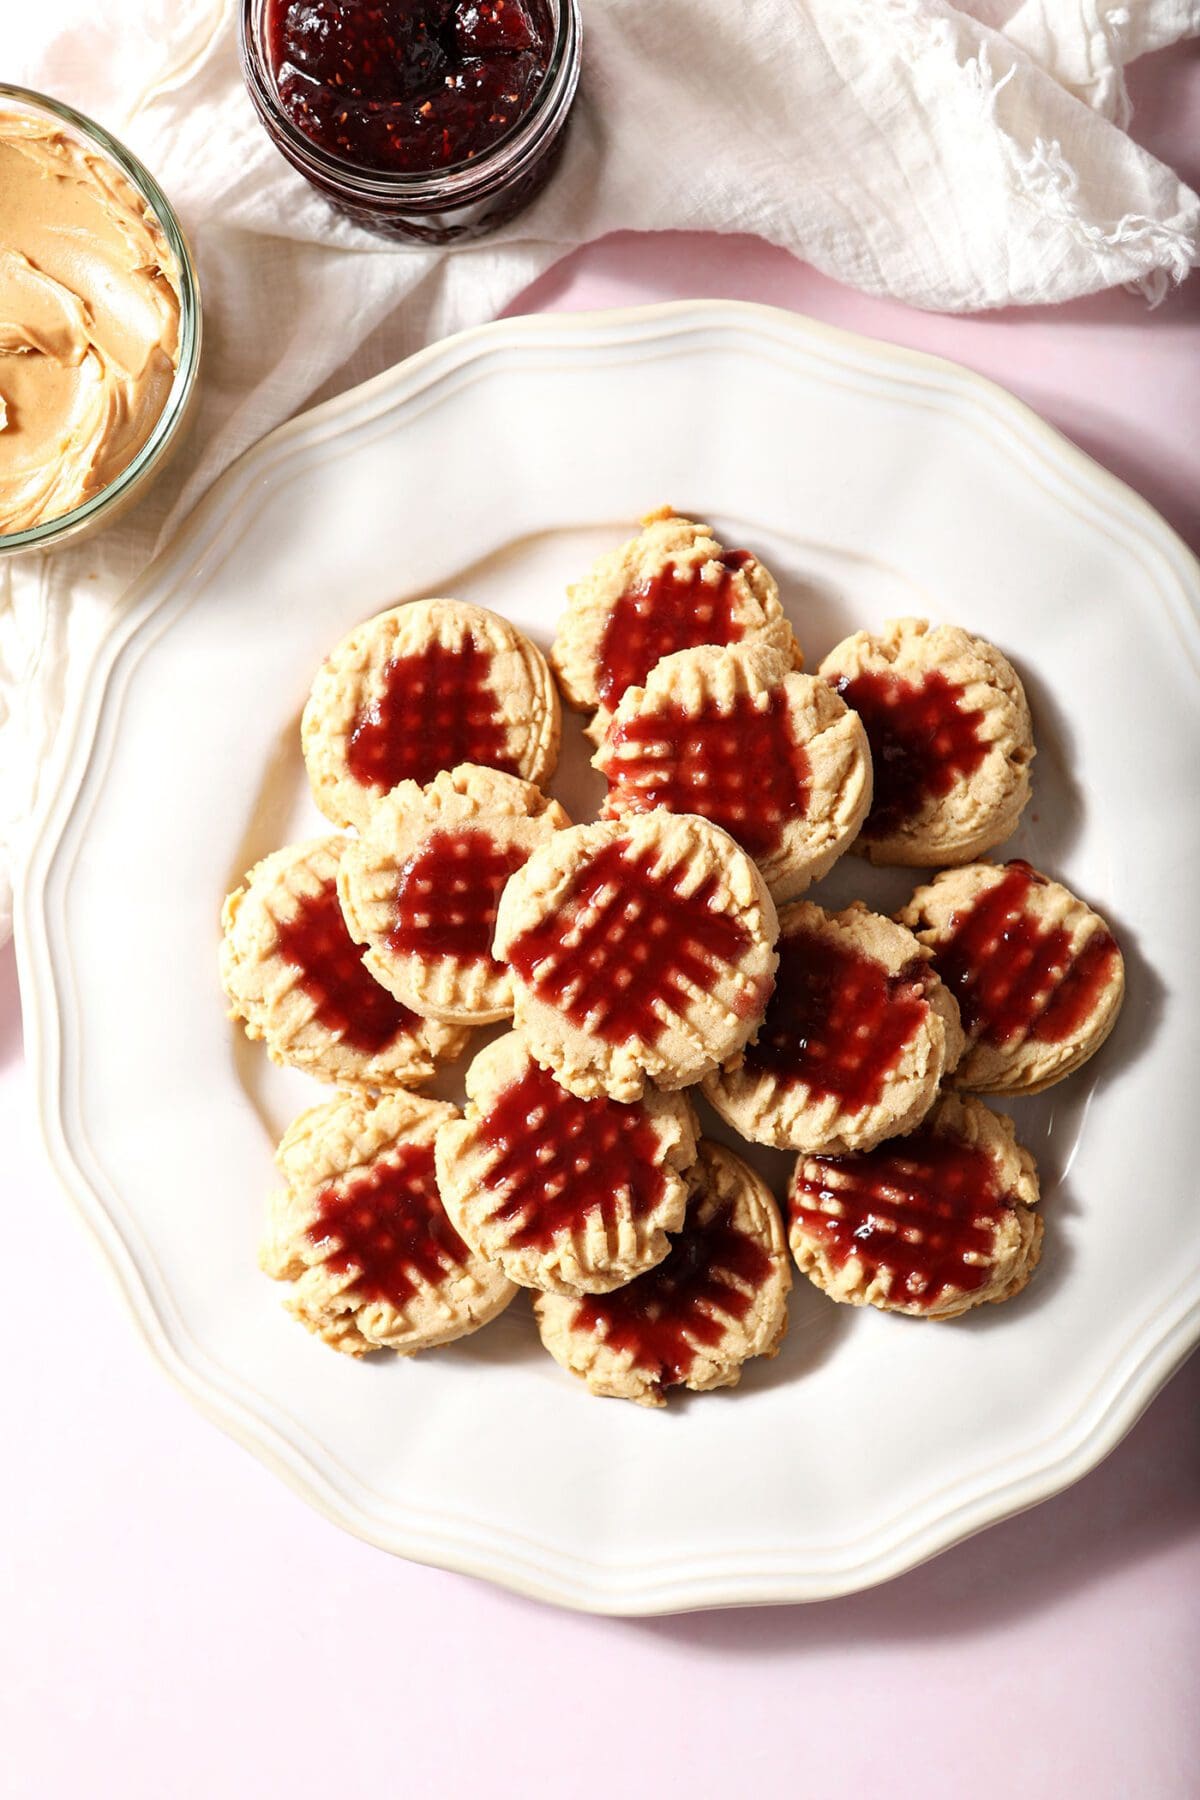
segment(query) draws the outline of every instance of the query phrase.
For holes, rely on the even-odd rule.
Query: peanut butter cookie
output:
[[[1074,1072],[1098,1050],[1113,1029],[1125,992],[1124,962],[1119,947],[1104,920],[1068,890],[1019,860],[1003,865],[977,864],[943,873],[915,892],[899,917],[929,949],[943,981],[957,999],[967,1037],[967,1050],[953,1076],[953,1086],[987,1093],[1025,1095],[1037,1093]]]
[[[856,836],[868,811],[872,793],[871,759],[863,724],[826,683],[793,670],[787,656],[763,643],[683,650],[660,661],[642,686],[626,689],[592,763],[609,781],[606,817],[621,817],[659,807],[701,815],[728,832],[755,859],[776,902],[793,897],[824,876]]]
[[[749,1358],[775,1356],[786,1327],[786,1301],[791,1283],[782,1224],[768,1188],[750,1168],[725,1147],[705,1139],[688,1180],[690,1196],[683,1225],[662,1263],[614,1292],[580,1300],[542,1293],[534,1300],[534,1310],[545,1347],[563,1367],[582,1378],[593,1393],[662,1407],[672,1386],[701,1391],[736,1385]]]
[[[380,1347],[409,1355],[472,1333],[506,1307],[517,1291],[498,1268],[471,1252],[447,1219],[437,1190],[433,1147],[438,1127],[457,1115],[455,1108],[400,1091],[376,1097],[350,1092],[301,1115],[286,1132],[275,1157],[286,1184],[273,1198],[260,1262],[266,1274],[292,1285],[285,1305],[307,1328],[336,1350],[356,1356]]]
[[[1022,684],[1011,664],[994,646],[954,626],[931,627],[922,619],[892,620],[879,637],[861,630],[827,655],[818,671],[861,716],[871,745],[875,797],[855,848],[875,863],[920,866],[956,865],[970,861],[1012,835],[1030,793],[1030,765],[1035,755],[1030,715]]]
[[[650,1094],[641,1103],[619,1104],[605,1097],[581,1101],[532,1060],[520,1036],[511,1032],[476,1055],[465,1076],[468,1101],[464,1120],[446,1123],[438,1133],[437,1174],[446,1209],[463,1238],[521,1285],[566,1294],[601,1293],[625,1283],[663,1259],[669,1248],[667,1233],[682,1225],[687,1197],[683,1176],[696,1157],[696,1126],[690,1103],[681,1095]]]
[[[761,641],[781,650],[792,667],[802,666],[802,655],[781,607],[776,581],[754,556],[743,550],[725,551],[708,526],[664,512],[648,515],[639,535],[599,558],[586,578],[567,590],[568,603],[549,657],[569,704],[580,710],[597,714],[590,731],[597,742],[627,687],[642,685],[659,660],[671,653],[704,644]]]
[[[544,786],[557,763],[561,708],[542,652],[508,622],[490,611],[440,597],[397,606],[361,624],[337,646],[318,673],[302,718],[302,747],[316,804],[337,826],[364,826],[375,800],[403,780],[425,785],[443,770],[472,761]]]
[[[776,911],[759,870],[729,836],[699,817],[656,811],[615,822],[602,822],[557,833],[511,878],[501,899],[495,937],[496,954],[508,961],[513,977],[515,1019],[535,1058],[582,1098],[605,1093],[623,1102],[638,1098],[649,1082],[666,1089],[687,1087],[738,1053],[763,1015],[775,969]]]
[[[346,927],[337,896],[338,867],[349,840],[334,836],[284,848],[261,860],[225,902],[222,915],[221,979],[234,1018],[243,1022],[247,1037],[263,1040],[273,1061],[296,1066],[324,1081],[342,1084],[388,1087],[429,1079],[440,1062],[457,1056],[467,1040],[463,1030],[418,1016],[399,1002],[369,974]]]
[[[964,1042],[956,1003],[936,973],[929,954],[908,930],[856,903],[834,915],[809,902],[799,902],[780,914],[779,969],[765,1018],[740,1067],[706,1076],[703,1090],[720,1115],[751,1141],[825,1155],[863,1149],[916,1128],[934,1104],[944,1075],[957,1064]]]
[[[800,1157],[789,1189],[789,1239],[798,1268],[835,1300],[937,1319],[950,1319],[982,1303],[1009,1300],[1025,1286],[1040,1255],[1043,1226],[1040,1216],[1030,1210],[1040,1198],[1034,1158],[1016,1142],[1013,1123],[972,1098],[946,1095],[914,1133],[866,1152],[839,1157]]]
[[[376,980],[405,1005],[429,1017],[466,1025],[499,1020],[513,1011],[509,971],[491,955],[497,906],[505,883],[537,846],[571,822],[561,807],[527,782],[473,764],[440,773],[426,786],[404,781],[376,803],[361,837],[344,850],[339,873],[339,896],[351,937],[366,948],[363,963]]]

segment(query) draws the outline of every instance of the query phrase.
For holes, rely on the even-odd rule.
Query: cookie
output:
[[[1012,835],[1030,793],[1030,765],[1035,754],[1030,714],[1019,676],[997,648],[955,626],[931,627],[922,619],[890,621],[881,637],[860,631],[832,650],[818,671],[861,716],[871,746],[875,797],[855,848],[876,863],[921,866],[957,865],[970,861]]]
[[[915,892],[899,917],[930,950],[943,981],[957,998],[968,1046],[952,1080],[956,1087],[995,1094],[1034,1095],[1075,1071],[1102,1045],[1113,1028],[1125,994],[1124,962],[1119,947],[1103,919],[1067,889],[1018,860],[1005,865],[977,864],[947,872]]]
[[[562,808],[529,783],[481,766],[465,764],[440,774],[426,786],[403,782],[374,805],[362,836],[343,852],[337,886],[350,936],[365,948],[364,965],[373,977],[405,1005],[429,1017],[470,1025],[503,1019],[513,1010],[509,971],[490,954],[496,911],[504,884],[537,846],[571,823]]]
[[[696,1391],[736,1385],[749,1358],[775,1356],[786,1327],[786,1302],[791,1282],[782,1223],[768,1188],[748,1166],[723,1146],[704,1140],[689,1179],[690,1196],[685,1221],[663,1262],[613,1293],[581,1299],[539,1294],[533,1306],[544,1346],[565,1369],[581,1377],[593,1393],[662,1407],[669,1388],[680,1386]]]
[[[284,848],[261,860],[224,902],[221,977],[232,1017],[243,1022],[247,1037],[263,1040],[273,1061],[298,1067],[322,1080],[340,1084],[388,1087],[429,1079],[440,1062],[457,1056],[467,1041],[463,1030],[417,1016],[388,993],[366,970],[344,922],[337,894],[338,865],[349,840],[334,836]]]
[[[687,1087],[740,1051],[763,1014],[775,969],[776,912],[762,877],[751,859],[723,832],[700,818],[657,810],[616,822],[601,822],[554,834],[509,881],[501,898],[494,947],[512,971],[515,1019],[534,1057],[584,1099],[604,1093],[623,1101],[638,1099],[649,1081],[667,1089]]]
[[[1025,1286],[1041,1254],[1041,1216],[1029,1210],[1040,1198],[1034,1158],[1016,1142],[1013,1123],[972,1098],[944,1095],[916,1132],[867,1152],[840,1157],[799,1157],[789,1192],[789,1240],[798,1268],[835,1300],[937,1319],[953,1318],[979,1304],[1010,1299]]]
[[[627,687],[641,686],[662,657],[696,645],[762,641],[782,651],[791,666],[800,667],[803,658],[781,606],[775,580],[753,555],[743,550],[725,551],[708,526],[663,512],[648,516],[640,534],[599,558],[586,578],[567,590],[568,606],[551,649],[550,660],[568,703],[579,710],[598,713],[591,730],[597,742]]]
[[[439,597],[401,605],[364,622],[339,644],[317,674],[301,721],[302,748],[316,804],[335,825],[364,827],[375,800],[404,780],[425,785],[441,771],[471,761],[543,786],[554,770],[560,741],[560,705],[542,652],[508,622],[489,611]]]
[[[584,1101],[569,1093],[533,1060],[519,1035],[510,1032],[476,1055],[465,1077],[468,1102],[464,1119],[443,1124],[437,1140],[437,1177],[448,1214],[463,1238],[519,1285],[573,1295],[608,1292],[659,1263],[669,1250],[668,1232],[681,1226],[688,1196],[683,1176],[696,1157],[696,1125],[691,1106],[683,1096],[654,1094],[637,1104],[619,1104],[605,1097]]]
[[[285,1135],[275,1156],[286,1186],[273,1196],[260,1262],[266,1274],[292,1285],[285,1306],[311,1331],[334,1349],[355,1356],[382,1347],[407,1355],[471,1334],[506,1307],[517,1291],[498,1268],[473,1253],[450,1224],[437,1191],[433,1146],[439,1126],[458,1116],[453,1107],[397,1090],[377,1097],[348,1092],[299,1116]]]
[[[592,763],[609,781],[605,817],[621,817],[658,808],[703,816],[729,833],[757,862],[776,903],[795,896],[826,874],[857,834],[872,800],[871,759],[862,722],[825,683],[793,670],[787,656],[763,643],[683,650],[660,661],[642,686],[626,689]]]
[[[810,902],[799,902],[780,914],[779,969],[764,1019],[739,1068],[706,1076],[703,1089],[716,1110],[746,1138],[770,1146],[834,1155],[867,1148],[916,1128],[934,1104],[943,1078],[957,1064],[964,1042],[956,1003],[935,972],[930,957],[910,931],[856,903],[834,915]]]

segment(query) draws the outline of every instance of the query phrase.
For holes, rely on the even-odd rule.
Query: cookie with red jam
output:
[[[835,648],[821,663],[819,673],[861,717],[871,748],[874,776],[873,801],[855,848],[875,863],[925,867],[966,864],[1012,835],[1030,795],[1030,768],[1035,752],[1030,714],[1021,681],[1007,658],[994,646],[954,626],[931,627],[924,619],[890,621],[880,636],[860,631]]]
[[[592,763],[609,781],[605,817],[623,817],[657,808],[703,816],[729,833],[755,859],[776,902],[795,897],[827,873],[857,835],[871,803],[871,757],[862,723],[827,684],[794,670],[786,656],[764,643],[683,650],[660,661],[642,686],[626,689]]]
[[[513,979],[515,1021],[535,1058],[584,1099],[604,1093],[622,1102],[637,1099],[649,1084],[666,1089],[686,1088],[739,1053],[762,1017],[776,968],[777,913],[759,869],[728,835],[700,817],[657,810],[612,822],[602,822],[557,833],[511,878],[500,899],[494,950],[508,963]]]
[[[898,916],[928,950],[943,981],[956,998],[966,1034],[967,1049],[952,1078],[954,1086],[989,1094],[1035,1095],[1078,1069],[1103,1045],[1116,1023],[1125,992],[1124,960],[1106,921],[1066,888],[1019,860],[1002,865],[978,864],[945,872],[917,891]]]
[[[475,1332],[506,1307],[517,1291],[498,1267],[471,1251],[450,1223],[439,1196],[433,1149],[439,1127],[458,1115],[453,1107],[399,1091],[377,1096],[348,1092],[301,1115],[286,1132],[275,1157],[285,1184],[273,1197],[259,1263],[267,1274],[291,1285],[285,1306],[303,1325],[335,1350],[354,1356],[383,1347],[407,1356]]]
[[[371,975],[403,1004],[431,1018],[468,1025],[498,1021],[513,1011],[510,972],[491,953],[496,914],[503,886],[536,848],[571,823],[563,809],[533,785],[491,769],[465,763],[425,785],[403,782],[374,805],[362,835],[344,850],[339,873],[339,896],[350,935],[365,948],[363,963]]]
[[[1024,1289],[1040,1256],[1043,1228],[1040,1215],[1032,1211],[1040,1196],[1033,1156],[1017,1143],[1013,1123],[971,1097],[944,1095],[916,1132],[865,1152],[839,1156],[800,1156],[790,1185],[788,1203],[789,1240],[798,1268],[836,1301],[934,1319],[951,1319],[983,1303],[1008,1300]]]
[[[763,1022],[738,1068],[716,1071],[705,1079],[704,1092],[721,1116],[752,1142],[828,1155],[866,1149],[917,1127],[935,1102],[943,1079],[957,1064],[964,1042],[956,1002],[938,977],[929,953],[907,929],[857,903],[833,914],[810,902],[799,902],[780,913],[779,968]]]
[[[724,548],[707,525],[676,516],[667,509],[646,517],[640,534],[599,558],[585,578],[567,590],[568,605],[550,652],[550,660],[569,705],[595,715],[589,733],[598,741],[627,688],[642,685],[661,658],[698,645],[761,642],[780,650],[793,668],[802,666],[802,655],[780,603],[777,583],[758,559],[746,550]]]
[[[522,1039],[512,1032],[480,1051],[467,1070],[465,1117],[443,1124],[437,1139],[437,1177],[448,1214],[462,1237],[519,1285],[571,1295],[603,1293],[626,1283],[661,1261],[671,1245],[667,1234],[682,1225],[687,1197],[684,1175],[695,1159],[697,1132],[692,1107],[683,1095],[648,1094],[642,1101],[622,1105],[604,1096],[584,1100],[569,1092],[532,1058]]]
[[[447,598],[407,602],[358,625],[333,651],[316,676],[302,719],[302,748],[316,805],[335,825],[364,827],[375,802],[402,781],[427,784],[440,772],[471,761],[543,786],[553,773],[559,749],[561,713],[553,681],[541,650],[507,621],[486,610]]]
[[[292,1065],[324,1081],[350,1086],[391,1087],[427,1080],[441,1063],[458,1055],[467,1040],[463,1029],[419,1016],[382,987],[363,965],[361,950],[349,935],[337,894],[339,866],[350,839],[332,836],[279,849],[259,862],[225,901],[222,914],[221,977],[232,1017],[242,1023],[248,1038],[263,1041],[273,1062]]]
[[[565,1369],[583,1379],[593,1394],[631,1400],[645,1406],[665,1406],[670,1389],[682,1388],[698,1392],[737,1385],[748,1360],[775,1357],[787,1324],[786,1304],[792,1281],[781,1218],[766,1184],[733,1151],[704,1139],[688,1179],[689,1201],[681,1230],[673,1236],[668,1256],[653,1269],[611,1293],[578,1299],[546,1294],[536,1296],[533,1307],[544,1346]]]

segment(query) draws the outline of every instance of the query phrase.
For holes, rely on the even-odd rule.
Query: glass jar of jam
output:
[[[553,171],[578,81],[581,43],[579,0],[242,0],[240,41],[244,77],[255,108],[277,148],[334,205],[357,222],[387,236],[436,243],[479,236],[508,221],[536,196]]]

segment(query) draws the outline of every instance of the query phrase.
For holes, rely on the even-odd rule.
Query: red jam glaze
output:
[[[395,922],[386,940],[392,951],[473,963],[492,962],[491,947],[498,905],[505,882],[526,861],[526,853],[514,845],[501,845],[485,830],[473,828],[455,832],[434,831],[399,870],[394,899]]]
[[[362,785],[386,791],[407,778],[424,785],[440,771],[467,761],[517,775],[520,771],[507,750],[508,731],[490,683],[491,653],[468,636],[457,650],[435,642],[419,652],[395,658],[384,669],[381,693],[357,715],[347,740],[346,759],[350,774]]]
[[[1022,860],[1007,863],[1002,880],[987,889],[969,909],[954,916],[949,937],[935,949],[935,966],[957,999],[965,1028],[978,1039],[1002,1046],[1021,1036],[1044,1042],[1062,1042],[1081,1030],[1114,973],[1118,948],[1108,931],[1096,931],[1075,951],[1069,930],[1042,925],[1025,906],[1033,888],[1046,885],[1046,879]]]
[[[978,769],[989,747],[978,731],[985,715],[963,706],[964,689],[934,669],[915,682],[886,672],[866,671],[855,677],[843,676],[835,682],[836,691],[861,716],[871,749],[874,775],[874,798],[862,835],[876,839],[891,835],[918,814],[929,799],[943,797]]]
[[[653,577],[620,595],[607,621],[599,652],[599,691],[602,704],[612,710],[628,686],[641,685],[658,661],[673,652],[709,644],[725,645],[742,639],[742,627],[733,617],[734,592],[733,577],[753,560],[748,551],[727,551],[720,560],[723,572],[717,580],[702,580],[702,570],[710,565],[696,565],[682,572],[670,561]]]
[[[610,1232],[617,1218],[617,1198],[635,1221],[648,1216],[661,1201],[665,1184],[656,1132],[643,1108],[600,1098],[586,1101],[573,1096],[540,1067],[533,1065],[498,1097],[480,1126],[482,1140],[495,1155],[483,1179],[487,1189],[502,1196],[490,1218],[510,1225],[509,1242],[513,1247],[549,1250],[558,1236],[578,1230],[589,1215],[597,1212]]]
[[[772,1259],[758,1239],[733,1225],[733,1202],[721,1202],[706,1222],[699,1217],[705,1196],[697,1194],[690,1202],[684,1225],[664,1262],[613,1293],[584,1299],[572,1317],[571,1328],[598,1334],[611,1350],[630,1352],[635,1367],[650,1374],[656,1385],[667,1386],[685,1381],[701,1348],[714,1349],[725,1339],[731,1321],[742,1322],[750,1311],[756,1294],[772,1274]]]
[[[467,1266],[470,1253],[446,1216],[437,1188],[432,1145],[402,1145],[360,1177],[321,1192],[317,1197],[318,1217],[308,1229],[307,1238],[322,1250],[324,1263],[335,1274],[354,1274],[354,1289],[364,1302],[384,1301],[399,1310],[419,1292],[418,1280],[436,1287],[455,1269]]]
[[[716,971],[735,963],[752,941],[745,925],[715,908],[717,876],[707,876],[691,894],[680,892],[688,873],[683,866],[659,870],[653,847],[639,851],[619,839],[602,847],[576,876],[555,913],[513,940],[508,960],[537,998],[561,1009],[572,1023],[614,1044],[656,1042],[667,1025],[657,1009],[676,1016],[687,1009],[691,985],[710,991]],[[577,915],[585,911],[592,915],[581,928]]]
[[[327,882],[316,897],[304,898],[294,919],[277,925],[276,952],[300,971],[299,987],[315,1002],[315,1016],[319,1023],[353,1049],[367,1056],[379,1055],[400,1035],[409,1035],[421,1021],[377,983],[361,963],[362,951],[350,937],[339,905],[335,882]]]
[[[988,1266],[966,1260],[971,1255],[990,1257],[995,1225],[1012,1206],[1012,1198],[1000,1190],[996,1163],[983,1151],[957,1139],[923,1129],[865,1153],[836,1157],[803,1158],[789,1196],[790,1219],[821,1241],[826,1255],[839,1267],[857,1256],[869,1271],[892,1270],[891,1300],[932,1307],[949,1288],[974,1293],[988,1279]],[[822,1201],[836,1201],[842,1209],[837,1217],[821,1209]]]
[[[544,80],[556,35],[547,0],[341,0],[267,0],[266,54],[284,116],[323,151],[369,169],[406,174],[427,173],[471,161],[506,135],[530,109]]]
[[[815,933],[797,929],[779,940],[780,961],[774,991],[756,1042],[747,1049],[744,1067],[748,1075],[768,1075],[784,1087],[804,1083],[815,1093],[835,1097],[843,1110],[857,1113],[880,1102],[887,1076],[927,1017],[926,965],[918,961],[893,976],[880,963]]]
[[[612,728],[605,744],[610,795],[607,816],[662,807],[674,812],[700,814],[731,834],[754,857],[766,856],[779,845],[785,824],[807,812],[810,766],[805,746],[795,741],[784,689],[772,690],[763,709],[747,694],[739,694],[728,711],[711,706],[699,715],[678,704],[665,705]]]

